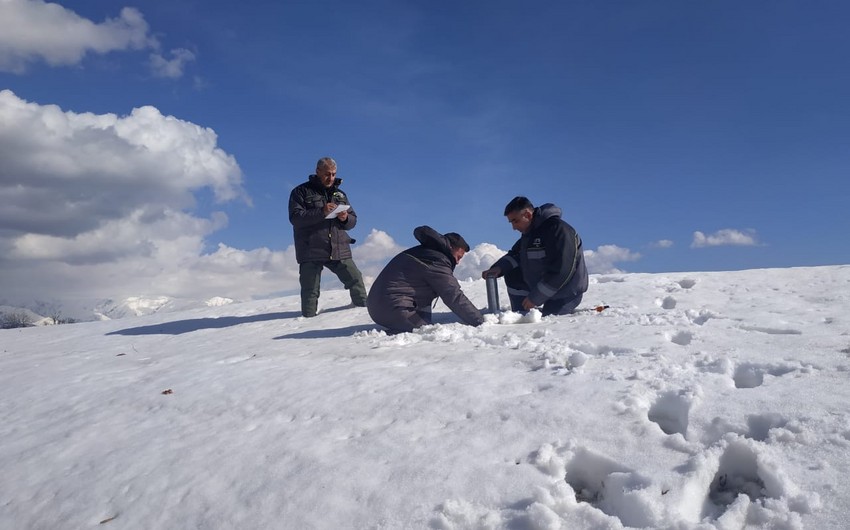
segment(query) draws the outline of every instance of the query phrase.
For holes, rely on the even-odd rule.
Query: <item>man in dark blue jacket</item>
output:
[[[339,187],[343,180],[336,177],[337,165],[333,158],[322,158],[317,163],[316,174],[310,175],[309,180],[293,189],[289,201],[289,219],[293,226],[296,257],[299,267],[302,316],[312,317],[317,314],[321,274],[324,266],[335,273],[350,292],[352,303],[356,306],[366,306],[366,289],[360,272],[353,260],[350,245],[355,241],[346,233],[356,225],[357,217],[345,193]]]
[[[542,306],[542,315],[571,314],[579,304],[588,287],[588,275],[584,259],[581,239],[573,227],[561,219],[561,208],[548,203],[536,208],[526,197],[518,196],[509,202],[504,213],[513,228],[523,234],[509,252],[482,274],[483,278],[504,276],[512,310],[520,311]]]
[[[484,320],[480,312],[463,293],[452,271],[470,247],[458,233],[440,234],[428,226],[419,226],[414,231],[414,236],[421,244],[401,252],[390,261],[378,276],[371,287],[368,295],[367,306],[371,318],[378,324],[387,328],[392,332],[407,332],[432,322],[431,304],[438,297],[466,324],[476,326],[482,324]]]

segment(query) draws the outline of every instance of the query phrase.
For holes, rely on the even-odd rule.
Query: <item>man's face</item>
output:
[[[455,259],[456,263],[459,263],[465,254],[465,250],[461,248],[452,248],[451,250],[452,254]]]
[[[337,168],[335,167],[322,166],[322,167],[317,168],[316,173],[317,176],[324,187],[329,188],[333,186],[335,178],[337,172]]]
[[[527,233],[530,228],[533,215],[533,211],[527,208],[522,210],[508,213],[506,216],[513,229],[518,231],[523,234]]]

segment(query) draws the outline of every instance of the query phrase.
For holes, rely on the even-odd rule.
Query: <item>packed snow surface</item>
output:
[[[477,328],[463,326],[441,303],[435,308],[437,324],[409,333],[388,336],[371,322],[365,309],[350,307],[346,291],[323,291],[317,318],[300,318],[297,296],[116,320],[0,331],[0,529],[104,528],[469,529],[543,530],[592,528],[739,529],[848,528],[850,499],[850,265],[708,273],[594,275],[579,314],[556,317],[504,312]],[[484,280],[461,282],[474,303],[486,307]]]

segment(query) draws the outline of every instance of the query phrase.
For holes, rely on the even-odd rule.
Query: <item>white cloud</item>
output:
[[[162,54],[156,53],[150,55],[150,64],[152,72],[155,76],[175,79],[183,76],[185,66],[187,63],[195,60],[195,54],[187,49],[179,48],[171,51],[172,59],[166,59]]]
[[[0,71],[22,73],[30,63],[41,60],[52,66],[78,64],[88,52],[103,54],[113,51],[135,49],[158,48],[158,41],[148,34],[148,26],[142,14],[135,8],[126,7],[122,9],[118,18],[109,18],[100,23],[95,23],[58,4],[35,0],[0,0]]]
[[[457,278],[461,280],[481,278],[481,272],[487,269],[507,252],[500,249],[494,245],[489,243],[481,243],[468,252],[457,266],[454,273]]]
[[[380,272],[389,260],[405,248],[398,245],[391,236],[382,230],[378,230],[373,228],[367,236],[365,241],[352,247],[353,258],[361,272],[368,287],[374,279]],[[333,281],[337,278],[333,275]]]
[[[590,273],[603,274],[618,273],[622,271],[615,266],[616,262],[635,261],[641,258],[640,254],[615,245],[601,245],[595,250],[588,250],[584,252],[587,268]]]
[[[731,229],[722,229],[712,234],[707,235],[700,231],[694,232],[691,248],[699,248],[717,246],[758,246],[755,230],[749,229],[742,231]]]
[[[674,246],[674,242],[670,240],[659,240],[654,242],[650,244],[650,247],[655,248],[660,248],[664,249],[673,247]]]
[[[264,249],[244,251],[221,245],[213,254],[203,254],[208,237],[228,223],[225,214],[218,212],[206,218],[192,214],[196,192],[208,188],[217,202],[249,200],[242,186],[242,173],[234,158],[217,147],[217,135],[211,130],[161,113],[153,107],[134,109],[129,116],[82,114],[64,111],[57,107],[26,102],[7,90],[0,92],[0,227],[0,275],[4,283],[3,295],[29,298],[60,298],[64,296],[119,297],[135,295],[165,295],[179,297],[205,298],[214,295],[244,298],[297,287],[297,268],[291,248],[279,253]]]
[[[211,188],[218,202],[247,198],[242,186],[242,173],[234,158],[216,146],[217,136],[212,130],[169,116],[164,116],[154,107],[135,108],[129,116],[66,113],[52,105],[43,106],[21,100],[9,90],[0,91],[0,197],[0,224],[14,233],[31,233],[68,237],[92,230],[111,220],[128,218],[133,212],[144,209],[146,215],[159,215],[157,209],[180,210],[194,205],[194,192],[203,188]]]
[[[366,238],[366,241],[358,245],[353,248],[354,259],[361,262],[380,261],[387,261],[405,248],[399,246],[390,235],[383,231],[379,230],[373,228]]]

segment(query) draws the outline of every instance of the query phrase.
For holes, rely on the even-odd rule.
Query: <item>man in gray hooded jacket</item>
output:
[[[588,287],[588,275],[584,259],[581,239],[573,227],[561,219],[561,209],[553,204],[548,203],[536,208],[526,197],[518,196],[509,202],[504,213],[513,228],[523,234],[509,252],[482,274],[483,278],[504,276],[512,310],[517,311],[528,310],[542,305],[542,315],[559,315],[572,313],[579,304]]]
[[[367,298],[367,309],[374,322],[387,328],[392,332],[407,332],[432,322],[431,304],[438,297],[466,324],[474,326],[482,324],[484,320],[482,314],[463,293],[452,271],[470,247],[458,233],[440,234],[428,226],[419,226],[414,231],[414,236],[421,244],[401,252],[391,260],[374,281]]]

